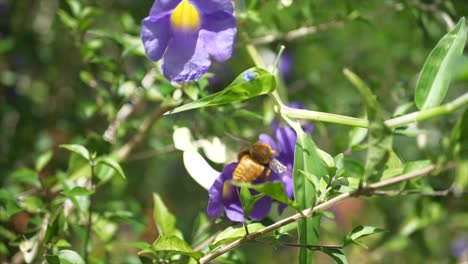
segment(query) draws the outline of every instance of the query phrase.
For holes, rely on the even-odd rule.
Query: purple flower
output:
[[[231,183],[233,173],[237,165],[237,162],[233,162],[224,167],[223,171],[211,187],[209,191],[209,199],[207,211],[208,215],[213,218],[218,218],[225,212],[227,217],[231,220],[237,222],[244,222],[244,212],[238,194],[238,187],[233,186]],[[280,181],[284,184],[286,193],[289,198],[293,198],[292,170],[294,161],[294,150],[297,137],[294,131],[288,127],[282,127],[274,131],[275,139],[265,134],[260,134],[259,141],[269,144],[273,149],[279,153],[277,159],[289,168],[286,172],[280,175],[272,171],[267,181]],[[273,200],[270,197],[266,196],[258,200],[255,204],[249,218],[255,220],[260,220],[264,218],[269,214]],[[285,205],[280,205],[280,213],[285,207]],[[253,183],[259,183],[262,181],[258,180]]]
[[[235,37],[237,30],[233,7],[230,0],[155,0],[149,16],[142,21],[142,39],[147,56],[153,61],[157,61],[163,58],[162,69],[164,76],[171,81],[180,82],[186,82],[198,80],[207,71],[211,64],[210,56],[221,63],[231,57]]]

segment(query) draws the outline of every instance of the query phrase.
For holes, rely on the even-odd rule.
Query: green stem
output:
[[[385,124],[389,127],[393,128],[406,125],[417,121],[421,121],[433,118],[439,116],[449,114],[464,106],[468,103],[468,93],[464,94],[453,101],[443,105],[436,107],[411,113],[385,121]]]
[[[281,114],[285,115],[292,118],[301,119],[305,119],[333,123],[352,126],[359,127],[368,128],[368,120],[362,119],[346,116],[328,113],[308,110],[291,108],[284,105],[281,110]]]
[[[93,201],[93,194],[89,194],[89,199],[88,216],[87,223],[85,236],[84,243],[84,262],[89,264],[88,259],[89,254],[88,249],[88,244],[90,239],[91,233],[92,221]],[[94,157],[91,157],[90,161],[91,173],[91,177],[90,182],[91,190],[95,189],[94,188],[95,168],[96,166]]]

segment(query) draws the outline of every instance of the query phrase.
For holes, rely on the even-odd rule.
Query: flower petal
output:
[[[271,146],[273,150],[278,151],[279,151],[279,149],[276,143],[273,138],[266,134],[260,134],[259,138],[259,142],[262,142],[267,144]]]
[[[198,80],[203,74],[207,72],[211,62],[204,42],[200,40],[198,32],[194,33],[190,32],[177,32],[169,44],[163,59],[162,70],[165,77],[170,80],[176,82],[188,82]]]
[[[163,55],[167,47],[167,45],[172,35],[170,29],[170,15],[171,14],[167,13],[159,16],[152,16],[145,18],[142,22],[142,26],[141,35],[146,54],[151,60],[156,61],[160,59]]]
[[[222,195],[224,182],[222,176],[220,175],[215,181],[214,183],[209,190],[209,200],[208,202],[207,213],[210,217],[215,218],[219,218],[223,213],[224,206],[222,201],[223,199]]]
[[[280,149],[280,156],[278,159],[282,162],[289,167],[293,164],[294,160],[294,154],[297,137],[293,129],[289,127],[281,127],[275,131],[275,136],[278,142]]]
[[[233,14],[234,10],[233,6],[230,0],[192,0],[190,1],[197,9],[197,10],[203,14],[210,14],[222,11],[231,14]]]
[[[224,12],[217,12],[203,17],[203,21],[200,32],[200,39],[204,41],[207,50],[210,55],[217,61],[221,62],[226,60],[231,57],[235,39],[237,31],[236,24],[236,20],[234,16],[228,13]]]
[[[225,181],[232,179],[232,174],[234,170],[238,163],[231,163],[224,167],[223,172],[218,176],[209,190],[209,198],[207,210],[208,215],[213,218],[217,218],[221,216],[226,202],[223,196],[224,186]],[[233,201],[233,199],[229,199]]]
[[[269,213],[271,209],[272,204],[272,200],[269,196],[265,196],[260,199],[254,204],[254,207],[249,217],[251,219],[259,221],[260,220],[264,219]]]
[[[241,202],[237,203],[231,203],[227,205],[225,205],[226,217],[232,221],[239,222],[243,223],[244,221],[243,209],[240,203]]]
[[[154,1],[153,5],[150,11],[150,16],[156,16],[163,12],[171,11],[183,0],[157,0],[155,1]]]

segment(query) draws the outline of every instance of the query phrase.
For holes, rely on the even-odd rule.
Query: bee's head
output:
[[[259,163],[264,165],[268,165],[271,160],[273,154],[278,156],[278,153],[271,148],[271,146],[265,143],[261,142],[257,142],[250,147],[249,152],[250,156]]]

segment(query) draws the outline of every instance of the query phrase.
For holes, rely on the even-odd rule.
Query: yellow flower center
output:
[[[200,15],[197,9],[187,0],[182,0],[179,4],[174,10],[171,16],[171,22],[174,27],[178,29],[197,29],[200,24]]]
[[[231,196],[232,188],[228,182],[225,182],[223,185],[223,190],[222,194],[223,198],[227,199],[228,198]]]

